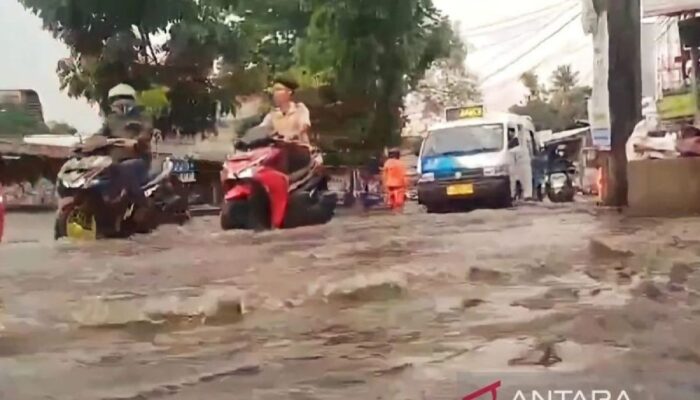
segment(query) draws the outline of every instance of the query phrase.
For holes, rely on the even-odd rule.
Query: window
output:
[[[450,155],[454,156],[467,155],[501,151],[504,147],[503,128],[503,124],[487,124],[485,125],[461,126],[442,129],[431,132],[424,142],[422,157],[428,157],[442,155]]]
[[[517,131],[515,127],[509,126],[508,129],[508,148],[511,149],[518,147],[520,145],[519,140],[517,133]]]

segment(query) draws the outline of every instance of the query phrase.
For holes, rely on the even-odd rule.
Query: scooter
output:
[[[318,150],[302,143],[285,141],[269,129],[262,127],[256,127],[249,130],[235,145],[236,151],[224,164],[221,174],[224,200],[220,216],[221,227],[225,230],[239,229],[266,230],[276,228],[280,229],[328,223],[334,215],[338,198],[337,194],[328,191],[328,176],[324,173]]]
[[[576,190],[574,186],[572,177],[577,172],[574,166],[569,166],[565,168],[556,169],[549,172],[546,179],[546,190],[549,200],[555,203],[568,202],[572,202],[575,196]]]
[[[134,146],[133,141],[122,139],[112,139],[102,138],[91,144],[90,148],[80,146],[75,149],[75,155],[64,164],[59,172],[56,186],[59,199],[59,206],[55,220],[54,235],[56,239],[67,237],[74,239],[97,239],[119,237],[127,237],[135,233],[147,233],[164,223],[177,223],[182,224],[189,220],[188,197],[183,185],[173,171],[179,161],[167,157],[159,170],[152,171],[149,181],[142,187],[151,207],[148,220],[137,223],[134,217],[136,207],[124,188],[116,184],[114,165],[115,161],[111,153],[114,148]]]

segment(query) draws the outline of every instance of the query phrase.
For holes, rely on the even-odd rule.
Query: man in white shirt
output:
[[[276,133],[288,140],[297,140],[310,145],[308,133],[311,125],[309,109],[302,103],[298,102],[294,102],[292,98],[298,84],[291,79],[277,78],[274,82],[273,89],[273,100],[276,107],[268,113],[261,124],[261,126],[269,127],[274,129]]]
[[[626,144],[626,157],[628,162],[649,159],[658,159],[671,158],[677,156],[675,138],[667,133],[662,131],[660,127],[658,118],[653,112],[638,123],[629,137]]]

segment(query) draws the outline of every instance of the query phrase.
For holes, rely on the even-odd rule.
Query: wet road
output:
[[[0,247],[0,399],[353,399],[458,399],[478,387],[501,379],[499,398],[512,398],[516,390],[584,389],[588,400],[592,389],[610,389],[615,400],[622,389],[633,399],[698,399],[700,391],[700,219],[666,220],[628,220],[618,215],[596,212],[586,205],[559,206],[524,205],[516,210],[483,210],[467,214],[427,215],[415,210],[403,215],[342,216],[326,226],[264,233],[219,232],[216,219],[201,218],[184,227],[165,227],[137,241],[109,241],[86,244],[52,241],[50,214],[10,214],[4,243]]]

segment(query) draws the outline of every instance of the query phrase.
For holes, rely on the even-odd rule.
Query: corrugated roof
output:
[[[685,11],[700,10],[700,0],[643,0],[642,3],[644,17],[649,17],[673,14]]]

